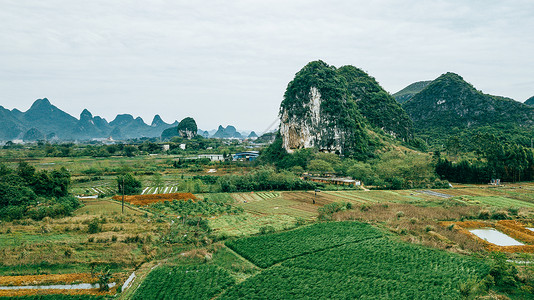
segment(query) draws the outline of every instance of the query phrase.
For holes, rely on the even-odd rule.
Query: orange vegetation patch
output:
[[[452,222],[441,222],[441,226],[449,226],[454,225],[453,229],[463,233],[471,237],[481,243],[489,251],[493,251],[513,253],[519,252],[526,253],[534,253],[534,232],[527,229],[519,222],[512,220],[502,220],[495,223],[476,221]],[[527,245],[517,246],[498,246],[480,238],[465,228],[473,229],[480,228],[486,228],[488,227],[494,228],[515,239],[527,243]]]
[[[168,194],[158,194],[142,195],[138,195],[124,196],[124,200],[130,204],[143,206],[155,203],[167,201],[178,200],[198,200],[193,194],[189,193],[170,193]],[[117,195],[112,198],[115,200],[120,201],[122,200],[122,196]]]
[[[10,290],[0,290],[0,297],[15,297],[35,295],[49,295],[53,294],[72,295],[93,295],[98,296],[113,295],[117,293],[117,285],[108,291],[101,291],[98,289],[32,289]]]
[[[60,274],[38,275],[7,276],[0,276],[0,286],[14,286],[37,285],[65,284],[88,283],[94,283],[96,278],[89,273],[73,273],[71,274]]]

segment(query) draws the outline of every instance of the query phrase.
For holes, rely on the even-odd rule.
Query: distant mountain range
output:
[[[90,140],[110,137],[117,140],[146,137],[161,137],[163,132],[167,130],[167,135],[192,137],[196,134],[206,137],[229,138],[249,138],[249,132],[237,132],[234,126],[229,125],[225,128],[221,126],[211,135],[206,131],[196,128],[196,122],[191,118],[185,118],[181,123],[187,128],[178,128],[180,123],[176,121],[170,124],[163,121],[159,115],[155,115],[150,125],[146,124],[141,117],[134,118],[131,114],[119,114],[110,122],[98,116],[94,116],[86,108],[81,112],[79,120],[50,103],[47,98],[37,99],[25,113],[17,109],[9,110],[0,105],[0,140],[12,140],[21,139],[25,141],[48,140]],[[250,137],[258,137],[252,131]]]
[[[150,125],[146,124],[141,117],[134,118],[131,114],[119,114],[113,121],[109,122],[105,119],[98,116],[94,116],[85,108],[78,119],[72,116],[51,104],[47,98],[37,99],[25,113],[17,109],[9,110],[0,106],[0,140],[4,140],[23,139],[29,141],[41,139],[78,140],[88,140],[96,138],[104,138],[123,139],[143,137],[159,137],[162,131],[179,123],[175,121],[173,124],[168,124],[163,121],[159,115],[156,115]]]

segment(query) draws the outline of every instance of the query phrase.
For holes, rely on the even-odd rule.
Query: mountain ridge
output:
[[[509,98],[491,95],[483,93],[467,82],[458,74],[449,72],[439,76],[409,100],[403,103],[403,107],[410,116],[414,123],[416,131],[420,133],[434,135],[438,134],[446,136],[450,134],[451,130],[468,130],[485,126],[490,126],[494,127],[498,124],[506,124],[519,127],[534,127],[534,108]]]
[[[86,140],[111,137],[119,139],[126,138],[155,137],[159,137],[162,131],[178,123],[176,121],[171,124],[167,124],[156,114],[151,125],[146,124],[140,116],[135,118],[129,114],[118,114],[113,121],[108,123],[106,119],[98,116],[94,116],[88,109],[84,109],[80,114],[79,120],[55,106],[46,98],[35,100],[29,109],[25,113],[17,109],[9,110],[0,105],[0,140],[5,140],[24,139],[24,138],[33,140],[37,137],[53,137],[63,140]]]

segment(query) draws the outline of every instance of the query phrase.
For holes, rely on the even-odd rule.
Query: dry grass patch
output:
[[[340,212],[334,214],[333,219],[338,221],[345,220],[355,220],[374,223],[387,229],[392,232],[397,234],[405,241],[459,253],[479,252],[484,250],[484,245],[460,232],[455,231],[440,225],[440,220],[457,220],[474,216],[478,213],[479,208],[475,206],[455,206],[447,208],[443,207],[424,207],[408,204],[389,203],[385,204],[364,205],[353,209]]]

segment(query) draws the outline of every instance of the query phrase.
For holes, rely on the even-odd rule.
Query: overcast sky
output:
[[[534,0],[406,1],[390,0],[374,1],[290,1],[207,1],[48,0],[44,1],[0,0],[0,105],[25,111],[36,99],[46,97],[56,106],[77,117],[84,108],[111,121],[120,112],[142,117],[148,124],[157,113],[168,123],[192,115],[200,128],[207,130],[229,124],[238,128],[262,132],[275,120],[287,84],[307,62],[319,59],[337,67],[350,64],[362,69],[377,79],[384,89],[393,93],[416,81],[431,80],[448,71],[457,73],[480,90],[486,93],[510,97],[521,102],[534,95]]]

